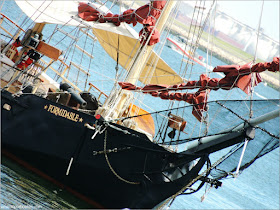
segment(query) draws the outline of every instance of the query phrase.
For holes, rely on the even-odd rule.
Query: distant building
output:
[[[215,33],[218,32],[216,36],[226,41],[250,54],[254,55],[257,47],[257,52],[256,56],[263,60],[272,60],[272,58],[279,55],[279,42],[276,41],[264,34],[262,28],[259,33],[259,37],[257,39],[257,31],[249,26],[242,23],[229,16],[223,12],[217,11],[215,21]],[[256,45],[258,41],[258,46]]]
[[[215,26],[209,30],[217,37],[246,52],[250,54],[255,55],[256,47],[257,49],[256,57],[266,61],[268,60],[272,60],[272,57],[279,56],[280,52],[279,41],[274,40],[263,33],[263,29],[260,30],[259,36],[257,41],[257,31],[251,27],[247,25],[242,23],[228,15],[218,10],[218,7],[215,14]],[[191,23],[192,18],[194,9],[193,5],[186,3],[181,3],[184,10],[188,7],[188,12],[180,13],[178,15],[178,20],[184,20],[185,23]],[[203,30],[209,31],[208,26]],[[258,41],[258,46],[256,45]]]

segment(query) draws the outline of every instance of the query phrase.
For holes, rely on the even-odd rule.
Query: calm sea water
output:
[[[253,165],[243,172],[238,178],[225,180],[222,187],[218,189],[212,189],[203,202],[201,202],[201,197],[204,193],[204,189],[192,195],[182,196],[177,197],[169,209],[279,209],[279,148],[256,161]],[[67,192],[27,171],[16,164],[5,158],[2,158],[1,171],[1,209],[57,209],[88,208],[87,204],[77,199]],[[279,92],[263,84],[260,84],[255,88],[254,99],[274,98],[279,98]],[[181,59],[180,55],[168,48],[166,53],[161,56],[174,69],[179,69],[177,59]],[[222,99],[228,95],[228,91],[212,91],[210,95],[210,100],[215,98]],[[16,16],[16,10],[11,10],[15,4],[11,1],[8,1],[8,6],[2,8],[2,11],[9,11],[12,15]],[[245,94],[238,89],[231,90],[230,99],[240,99],[240,95]],[[225,65],[222,61],[212,57],[212,66]],[[102,54],[96,54],[93,62],[103,60]],[[205,69],[196,64],[196,72],[203,72]],[[111,63],[106,63],[107,68],[115,69],[113,62]],[[206,57],[206,53],[198,50],[199,55]],[[96,68],[105,68],[99,64],[96,63]],[[96,44],[97,50],[101,51],[100,45]],[[279,127],[275,126],[274,130],[279,130]],[[105,88],[108,84],[102,84]]]

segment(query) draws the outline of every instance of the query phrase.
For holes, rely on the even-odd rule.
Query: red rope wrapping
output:
[[[166,1],[151,1],[151,3],[144,5],[140,7],[136,10],[130,9],[127,10],[121,15],[109,13],[105,14],[99,14],[101,13],[86,3],[80,2],[78,8],[78,14],[81,19],[88,21],[97,21],[101,23],[109,22],[113,23],[117,26],[119,26],[121,22],[125,22],[134,26],[138,23],[143,24],[143,29],[139,33],[140,38],[143,33],[147,34],[144,39],[140,40],[143,45],[147,37],[152,33],[150,40],[148,45],[152,45],[158,43],[160,35],[158,31],[154,28],[156,21],[159,17],[163,8],[164,8]],[[154,31],[152,34],[153,29]]]
[[[22,60],[17,66],[18,68],[22,70],[27,68],[29,65],[33,63],[33,59],[29,57],[26,57],[26,59]],[[12,48],[12,50],[13,48],[16,52],[14,57],[13,60],[15,63],[15,59],[19,54],[17,48],[22,46],[22,45],[19,39],[16,39],[14,43],[13,41]],[[25,57],[26,56],[27,53],[25,53]]]
[[[222,89],[229,90],[235,87],[237,87],[244,91],[247,95],[249,93],[252,87],[251,86],[252,73],[256,73],[256,80],[254,84],[255,86],[262,81],[259,73],[266,70],[274,72],[279,71],[279,57],[274,57],[272,62],[258,63],[252,66],[252,62],[241,66],[237,65],[218,66],[213,69],[213,72],[223,72],[225,75],[225,77],[221,79],[215,78],[210,78],[205,74],[200,75],[200,80],[188,81],[187,83],[183,83],[169,86],[167,85],[152,85],[154,84],[147,85],[142,88],[134,85],[130,83],[122,82],[118,82],[122,89],[129,90],[137,90],[155,97],[160,97],[161,99],[170,100],[184,101],[191,104],[195,104],[192,113],[200,122],[202,118],[202,113],[207,110],[207,97],[206,90],[215,90]],[[188,89],[195,89],[198,88],[200,89],[195,93],[172,93],[168,91],[174,91]]]
[[[18,47],[22,46],[20,41],[18,37],[13,43],[11,49],[15,50],[15,54],[13,60],[12,58],[13,62],[15,62],[15,58],[19,55],[19,53],[17,49]]]

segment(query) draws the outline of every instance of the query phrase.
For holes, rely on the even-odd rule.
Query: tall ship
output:
[[[1,43],[1,154],[9,158],[89,203],[95,208],[163,208],[171,203],[178,196],[198,192],[205,183],[219,189],[224,178],[235,178],[259,158],[279,147],[279,130],[275,132],[275,126],[279,126],[279,99],[257,100],[253,98],[254,87],[261,82],[260,72],[266,71],[279,72],[279,56],[265,62],[248,61],[241,64],[204,68],[204,72],[199,71],[191,63],[203,32],[202,28],[208,22],[214,9],[215,0],[208,9],[196,4],[202,27],[196,27],[198,22],[187,26],[192,37],[186,44],[191,52],[188,58],[191,62],[182,62],[181,69],[173,69],[163,57],[166,41],[176,23],[176,17],[181,1],[147,1],[141,6],[132,1],[70,1],[16,0],[15,2],[9,1],[2,7],[0,15]],[[230,99],[229,93],[240,88],[240,99]],[[14,8],[19,8],[23,14],[13,13]]]

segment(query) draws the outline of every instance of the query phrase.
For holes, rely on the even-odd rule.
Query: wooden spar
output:
[[[251,126],[253,127],[259,124],[270,120],[275,118],[279,116],[280,112],[280,110],[278,109],[256,118],[249,121],[249,125],[248,123],[242,123],[238,126],[227,130],[222,132],[225,134],[220,134],[212,136],[202,138],[198,140],[192,141],[187,145],[188,147],[187,152],[198,152],[205,149],[213,146],[230,140],[238,137],[244,135],[243,131],[242,133],[241,131]],[[224,133],[226,132],[231,132],[229,133]]]
[[[139,53],[137,53],[135,60],[130,69],[127,77],[124,82],[128,82],[134,84],[136,84],[146,64],[153,49],[153,46],[150,46],[146,45],[141,49]],[[127,105],[127,109],[130,103],[131,102],[128,101],[132,99],[132,95],[131,91],[123,90],[121,90],[121,91],[116,101],[117,101],[113,107],[106,111],[100,114],[104,117],[112,117],[113,119],[121,117],[123,115],[122,110],[127,110],[123,108]],[[162,31],[165,23],[170,14],[172,9],[176,3],[176,1],[169,0],[166,4],[162,12],[160,17],[157,22],[155,27],[156,27],[160,34]],[[109,96],[108,101],[111,101],[110,97],[114,98],[115,96],[116,95],[113,95]]]

